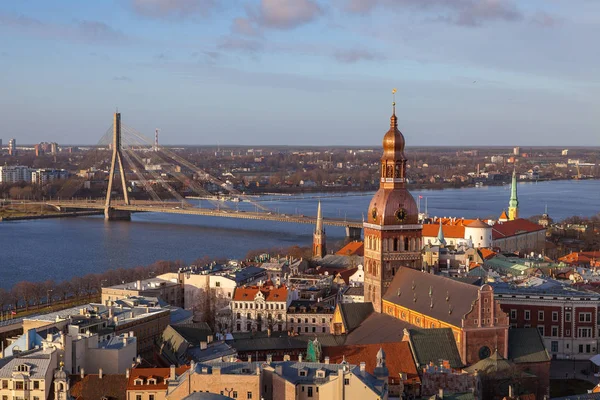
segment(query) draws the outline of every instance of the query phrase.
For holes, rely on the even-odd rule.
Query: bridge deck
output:
[[[135,212],[153,212],[177,214],[209,216],[215,217],[245,219],[307,224],[316,224],[316,217],[294,215],[280,214],[272,212],[257,212],[237,210],[221,210],[183,206],[178,203],[162,203],[139,201],[129,205],[122,203],[111,203],[111,209]],[[93,209],[104,209],[105,205],[103,201],[69,201],[47,202],[46,204],[51,206],[72,209],[84,209],[88,210]],[[359,228],[363,227],[363,221],[330,218],[322,218],[325,225],[342,227]]]

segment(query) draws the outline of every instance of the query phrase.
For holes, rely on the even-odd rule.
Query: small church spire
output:
[[[326,236],[325,231],[323,227],[323,220],[321,203],[319,199],[317,214],[317,219],[315,229],[313,236],[313,257],[323,257],[327,254],[326,251]]]
[[[392,90],[393,100],[392,104],[393,108],[393,112],[391,117],[390,120],[390,127],[393,128],[397,128],[396,106],[395,97],[397,90],[396,88],[395,88],[393,89]]]
[[[445,246],[446,244],[446,243],[443,232],[442,220],[440,217],[439,224],[439,228],[437,238],[437,244],[441,246]]]
[[[513,172],[511,186],[511,194],[509,202],[509,208],[508,219],[512,221],[518,218],[518,204],[519,206],[517,191],[517,186],[516,167],[514,167]]]

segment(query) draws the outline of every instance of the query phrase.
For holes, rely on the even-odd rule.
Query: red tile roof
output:
[[[364,242],[360,241],[354,241],[349,243],[342,248],[337,252],[334,254],[339,255],[349,256],[353,255],[362,256],[364,255]]]
[[[266,301],[281,302],[285,302],[287,298],[287,287],[283,285],[279,287],[273,286],[264,286],[236,287],[232,301],[233,300],[238,301],[253,301],[255,297],[260,290]]]
[[[386,364],[389,371],[390,379],[398,379],[401,372],[406,374],[408,383],[419,383],[420,380],[413,356],[408,342],[392,342],[390,343],[374,344],[339,346],[323,347],[323,356],[330,356],[330,363],[334,363],[338,364],[344,359],[351,364],[359,365],[361,362],[365,362],[367,372],[373,373],[376,366],[376,355],[381,347],[386,355]]]
[[[464,239],[465,233],[465,226],[459,225],[442,225],[443,233],[445,238]],[[422,235],[424,237],[437,237],[439,230],[439,223],[435,224],[423,224]]]
[[[83,380],[80,375],[70,375],[70,393],[75,400],[98,400],[105,397],[111,400],[126,400],[126,390],[127,380],[124,374],[120,375],[116,374],[104,374],[101,380],[98,374],[85,375]]]
[[[345,284],[349,285],[349,279],[352,275],[358,271],[358,267],[353,267],[355,268],[351,268],[343,270],[338,273],[339,276],[344,280]]]
[[[481,257],[485,260],[487,260],[493,258],[497,253],[492,250],[485,248],[480,248],[479,251],[481,253]]]
[[[569,264],[588,264],[593,261],[597,261],[600,260],[600,251],[588,251],[586,252],[574,252],[560,258],[558,260]]]
[[[143,391],[156,389],[161,390],[166,390],[168,386],[167,380],[170,375],[170,368],[135,368],[130,371],[130,375],[127,384],[127,390],[143,390]],[[176,374],[179,376],[189,369],[189,366],[184,366],[176,368]],[[153,377],[156,381],[156,384],[149,384],[147,380]],[[141,385],[135,385],[135,380],[139,378],[143,380]]]
[[[519,218],[514,220],[501,223],[496,223],[492,228],[492,235],[493,239],[500,239],[508,237],[515,236],[522,233],[529,233],[533,232],[547,230],[542,226],[522,218]]]

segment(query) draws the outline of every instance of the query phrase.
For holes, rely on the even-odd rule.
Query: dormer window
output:
[[[299,370],[299,376],[304,377],[308,376],[307,375],[307,370],[303,369]]]
[[[134,386],[143,385],[143,379],[139,378],[136,378],[134,381]]]
[[[31,368],[27,365],[25,364],[21,364],[14,367],[14,372],[22,372],[29,373],[30,369]]]
[[[325,378],[325,371],[323,370],[318,370],[316,373],[317,378]]]
[[[148,384],[151,385],[156,385],[157,382],[155,378],[149,378],[148,380]]]

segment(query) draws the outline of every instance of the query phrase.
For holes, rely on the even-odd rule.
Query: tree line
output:
[[[169,272],[175,272],[186,265],[181,261],[167,261],[161,260],[147,266],[140,266],[133,268],[125,268],[111,269],[101,273],[92,273],[82,276],[75,276],[70,279],[59,282],[52,280],[42,282],[20,281],[9,289],[0,288],[0,311],[18,311],[23,310],[27,311],[32,307],[43,305],[49,305],[57,301],[79,300],[100,294],[103,287],[149,278]]]

